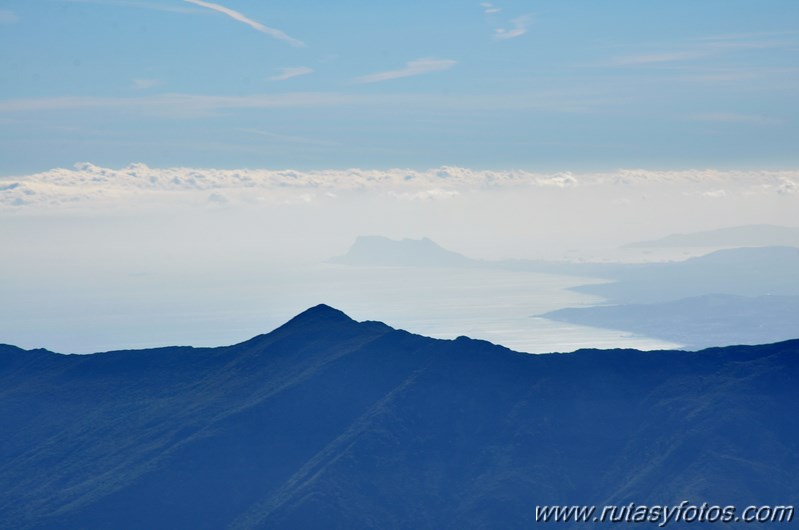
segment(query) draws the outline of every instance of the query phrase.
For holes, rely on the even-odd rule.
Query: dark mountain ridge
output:
[[[641,503],[795,504],[799,498],[799,421],[796,415],[799,342],[705,350],[701,352],[613,350],[584,350],[568,354],[529,355],[468,338],[435,341],[374,322],[355,322],[341,312],[322,304],[305,312],[274,331],[233,346],[217,348],[181,347],[72,356],[0,346],[0,492],[0,528],[527,528],[534,523],[535,505]]]

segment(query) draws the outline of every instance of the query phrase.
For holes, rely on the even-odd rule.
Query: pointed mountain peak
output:
[[[343,330],[353,330],[366,325],[356,321],[341,311],[325,304],[319,304],[300,313],[272,331],[268,333],[256,336],[240,344],[259,343],[265,340],[269,341],[274,338],[289,335],[311,339],[319,334],[339,333]]]
[[[288,339],[294,348],[304,351],[308,345],[317,344],[323,350],[327,351],[325,344],[338,344],[342,342],[346,342],[351,338],[359,337],[365,340],[371,340],[388,333],[395,332],[393,328],[381,322],[371,321],[358,322],[341,311],[325,304],[319,304],[302,312],[281,326],[268,333],[254,337],[249,340],[234,346],[240,347],[248,345],[263,349],[279,341]]]
[[[300,318],[309,316],[331,318],[344,318],[348,320],[353,320],[342,311],[323,303],[312,307],[304,311],[294,318]]]
[[[325,304],[320,304],[307,309],[284,324],[267,333],[255,337],[240,344],[257,343],[274,336],[287,333],[292,334],[298,334],[307,337],[311,337],[321,332],[327,332],[362,325],[357,321],[350,318],[344,312]]]
[[[284,326],[305,326],[317,324],[348,324],[356,322],[343,312],[328,305],[324,304],[319,304],[304,311],[293,318]]]

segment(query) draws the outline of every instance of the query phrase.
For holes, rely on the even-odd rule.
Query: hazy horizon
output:
[[[378,235],[396,239],[427,237],[451,251],[480,260],[515,259],[616,262],[678,260],[709,252],[701,248],[628,248],[624,245],[665,236],[749,224],[799,226],[799,172],[671,171],[622,170],[608,173],[481,171],[451,167],[423,171],[354,169],[306,172],[250,169],[153,168],[139,163],[116,169],[80,164],[73,168],[0,179],[0,245],[9,250],[0,264],[0,274],[11,281],[2,286],[4,327],[0,341],[73,353],[181,343],[207,347],[236,342],[266,332],[313,304],[329,302],[360,320],[382,319],[391,325],[442,338],[470,335],[524,351],[565,351],[582,347],[674,347],[680,344],[617,331],[531,322],[530,316],[570,306],[603,303],[601,298],[575,297],[563,288],[582,282],[564,277],[543,284],[535,274],[488,273],[465,277],[459,285],[451,273],[432,283],[426,270],[367,271],[361,281],[357,271],[319,268],[319,264],[345,253],[357,236]],[[520,296],[510,298],[497,286],[508,282]],[[459,300],[435,291],[445,284],[450,293],[462,290]],[[475,282],[487,285],[481,292],[471,291]],[[392,291],[403,284],[403,300]],[[449,307],[437,300],[453,300]]]
[[[353,294],[340,309],[439,335],[479,333],[498,342],[536,345],[551,335],[528,327],[528,316],[573,304],[604,304],[606,299],[577,297],[565,287],[575,279],[556,274],[549,287],[534,274],[484,273],[463,277],[461,288],[472,313],[455,318],[435,303],[430,271],[412,271],[357,283],[352,271],[333,274],[319,264],[346,251],[358,236],[377,235],[395,239],[427,237],[447,249],[478,260],[522,259],[579,262],[640,262],[685,259],[709,249],[628,247],[630,243],[742,225],[799,226],[799,133],[798,4],[792,0],[643,3],[626,0],[564,3],[440,1],[425,6],[354,1],[347,4],[192,0],[6,0],[0,12],[0,68],[0,249],[0,308],[5,322],[0,341],[81,349],[174,340],[205,343],[260,333],[309,304],[334,302],[323,295],[341,282]],[[410,297],[401,304],[392,298],[395,283]],[[612,344],[606,331],[596,331],[597,344]],[[521,294],[515,298],[498,286],[509,284]],[[483,292],[470,291],[474,282],[487,284]],[[358,290],[373,290],[370,302]]]

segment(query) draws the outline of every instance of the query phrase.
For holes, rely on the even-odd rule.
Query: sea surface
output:
[[[602,280],[547,274],[479,269],[391,267],[356,267],[328,264],[268,265],[254,272],[248,269],[153,271],[122,274],[98,271],[86,276],[59,277],[57,271],[44,278],[26,278],[0,284],[0,342],[28,348],[42,347],[67,354],[175,345],[210,346],[230,345],[270,331],[309,307],[322,303],[338,308],[357,320],[376,320],[415,333],[448,340],[463,335],[504,345],[515,350],[532,353],[567,352],[582,348],[621,348],[658,349],[675,348],[681,345],[620,331],[587,327],[551,321],[535,316],[558,308],[602,304],[602,299],[569,291],[569,287]]]

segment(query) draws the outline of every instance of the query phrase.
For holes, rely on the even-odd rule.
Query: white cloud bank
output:
[[[200,0],[183,0],[186,2],[202,7],[213,10],[226,15],[231,18],[247,25],[258,31],[285,42],[295,47],[302,47],[306,45],[303,42],[297,39],[291,37],[282,31],[274,28],[268,27],[247,17],[241,13],[226,7],[219,4],[207,2]]]
[[[369,191],[401,199],[441,200],[479,191],[506,190],[562,189],[565,194],[571,189],[588,191],[592,189],[616,190],[615,195],[633,194],[653,191],[732,199],[750,196],[788,196],[799,199],[799,170],[769,171],[735,171],[705,170],[661,171],[629,169],[603,173],[541,173],[519,170],[483,170],[446,166],[427,170],[397,169],[379,170],[357,169],[304,171],[260,169],[151,168],[143,164],[133,164],[120,169],[103,168],[83,162],[72,169],[60,168],[25,176],[0,178],[0,211],[18,211],[27,209],[76,208],[109,205],[136,207],[161,202],[184,201],[197,204],[272,201],[284,202],[300,195],[333,197],[340,193]]]

